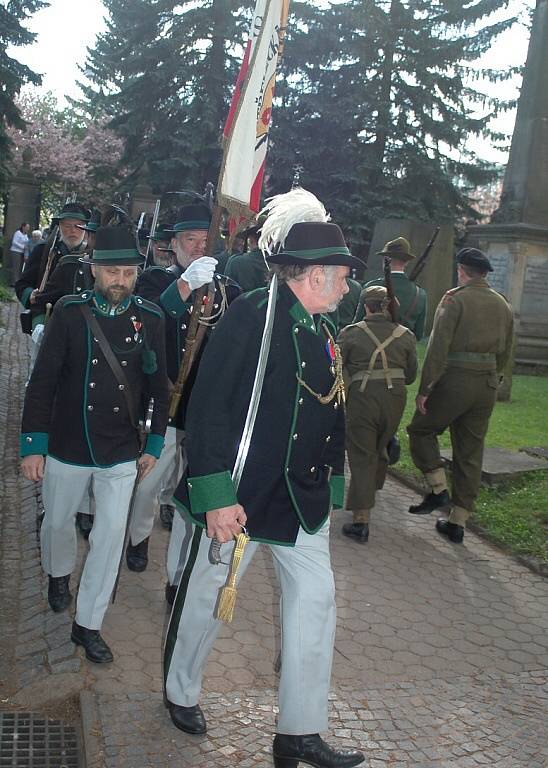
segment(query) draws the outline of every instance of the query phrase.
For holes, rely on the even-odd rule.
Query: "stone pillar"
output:
[[[155,209],[156,197],[153,193],[149,183],[149,170],[148,165],[145,161],[138,175],[136,184],[133,190],[131,197],[130,214],[133,220],[137,221],[141,213],[153,214]]]
[[[7,202],[4,225],[3,264],[5,273],[8,263],[10,246],[14,232],[20,227],[21,223],[26,222],[30,224],[31,231],[38,228],[40,208],[40,186],[29,169],[30,153],[26,149],[23,153],[23,164],[17,175],[10,178],[7,193]]]
[[[425,328],[426,334],[430,332],[435,310],[443,294],[455,285],[454,246],[454,233],[452,225],[448,224],[442,226],[426,264],[416,283],[426,290],[428,298],[428,315]],[[370,248],[364,280],[367,281],[383,275],[382,257],[377,254],[387,241],[402,236],[409,240],[412,252],[418,256],[423,252],[431,237],[436,225],[404,219],[381,219],[376,224]],[[414,262],[410,262],[408,272],[413,266]]]

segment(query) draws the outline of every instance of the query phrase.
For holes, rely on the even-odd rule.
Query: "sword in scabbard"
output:
[[[130,527],[138,489],[140,480],[139,464],[139,460],[143,454],[147,436],[150,432],[151,428],[151,423],[154,406],[154,400],[152,397],[149,402],[147,412],[142,429],[140,432],[140,440],[139,451],[136,463],[137,472],[133,486],[128,508],[123,545],[118,566],[117,573],[112,593],[111,602],[115,602],[125,551],[129,542],[130,531]]]
[[[271,280],[266,315],[256,371],[246,418],[232,474],[232,479],[235,491],[237,491],[243,472],[249,451],[250,445],[258,410],[271,343],[278,286],[276,273],[273,273]],[[216,565],[221,562],[221,544],[213,538],[209,551],[209,559],[211,563]]]

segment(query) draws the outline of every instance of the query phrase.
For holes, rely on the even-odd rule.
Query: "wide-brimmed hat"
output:
[[[66,203],[63,207],[60,212],[56,213],[53,218],[57,222],[64,219],[73,219],[85,222],[87,223],[91,216],[91,211],[79,203]]]
[[[465,266],[469,266],[484,272],[490,272],[494,271],[492,266],[487,256],[480,250],[476,248],[463,248],[457,253],[456,258],[457,264],[461,264]]]
[[[209,230],[211,219],[211,213],[208,207],[203,204],[190,204],[192,205],[183,206],[180,210],[177,223],[170,229],[166,229],[163,231],[169,233],[170,237],[175,233],[191,230]]]
[[[134,235],[126,227],[100,227],[96,233],[96,239],[94,248],[90,256],[81,257],[79,261],[98,266],[139,266],[144,262],[144,258],[137,249]]]
[[[415,259],[416,257],[411,251],[411,247],[409,241],[403,237],[399,237],[387,242],[384,246],[382,250],[377,252],[378,255],[389,256],[402,261],[409,261]]]
[[[94,208],[91,213],[89,220],[85,224],[81,225],[76,225],[81,229],[87,232],[95,233],[100,226],[101,218],[101,212],[98,208]]]
[[[317,265],[336,265],[354,268],[362,267],[363,263],[352,255],[346,244],[343,234],[339,226],[334,222],[302,222],[294,224],[291,228],[280,251],[267,256],[267,260],[274,264]]]

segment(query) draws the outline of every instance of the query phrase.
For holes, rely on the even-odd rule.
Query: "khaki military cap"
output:
[[[383,301],[387,299],[387,291],[386,287],[379,285],[375,285],[365,288],[362,294],[364,303],[372,302]]]
[[[408,261],[414,259],[415,255],[411,253],[409,241],[403,237],[399,237],[387,242],[381,251],[377,252],[380,255],[393,257],[397,259]]]

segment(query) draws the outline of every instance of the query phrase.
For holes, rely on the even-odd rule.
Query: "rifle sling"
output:
[[[135,405],[133,397],[128,380],[100,326],[89,305],[79,305],[89,329],[96,340],[124,396],[126,403],[131,423],[136,432],[140,434]]]

